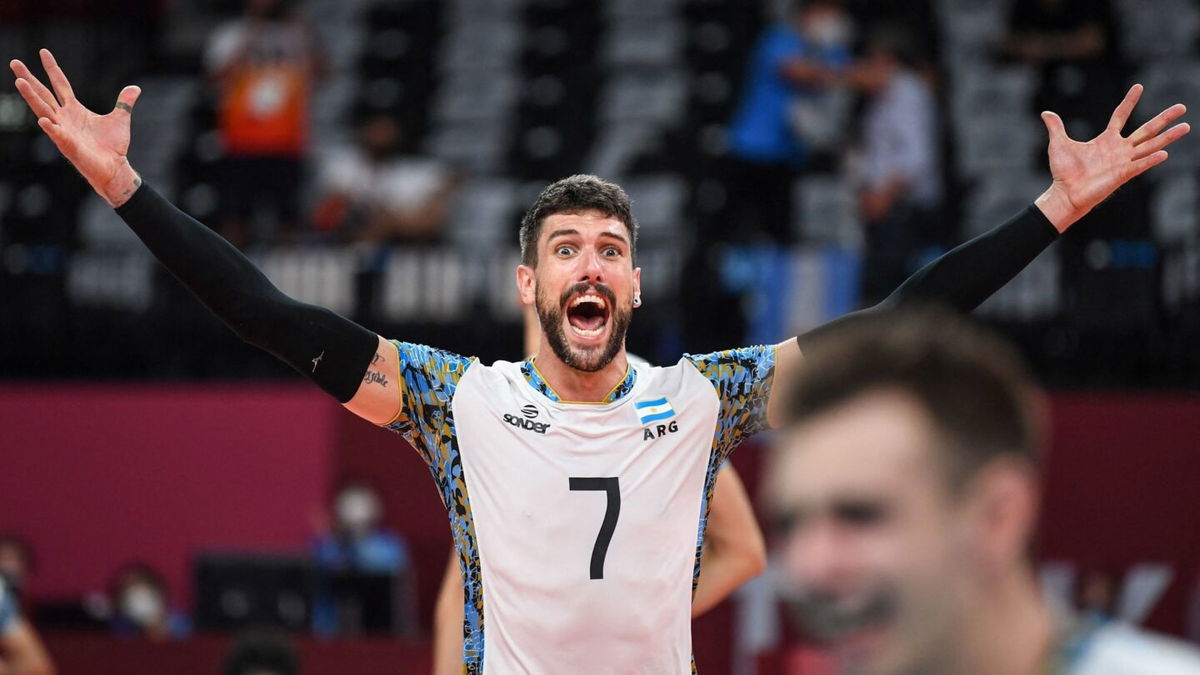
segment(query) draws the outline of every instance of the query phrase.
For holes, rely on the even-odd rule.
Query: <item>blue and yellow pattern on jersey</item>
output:
[[[448,512],[454,541],[464,582],[464,672],[473,675],[481,674],[484,654],[483,589],[475,529],[465,482],[451,402],[460,379],[475,360],[436,348],[392,340],[399,353],[399,371],[401,386],[401,407],[395,418],[383,426],[404,436],[426,462],[437,485],[444,505]]]
[[[704,538],[718,471],[731,452],[744,440],[767,427],[767,406],[773,381],[776,359],[776,346],[767,345],[740,348],[700,355],[685,354],[684,358],[692,363],[712,384],[719,398],[718,420],[711,449],[701,507],[693,579],[693,596],[698,585]]]

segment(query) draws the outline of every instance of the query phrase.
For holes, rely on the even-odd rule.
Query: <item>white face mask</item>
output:
[[[355,533],[362,533],[369,529],[378,518],[380,509],[377,497],[370,491],[363,489],[349,489],[340,494],[336,503],[336,517],[342,529]]]
[[[140,626],[149,626],[159,621],[165,613],[165,604],[163,599],[157,591],[143,584],[138,584],[126,589],[120,600],[120,611],[129,620]]]
[[[828,48],[840,46],[847,46],[851,41],[853,34],[853,26],[847,18],[832,14],[825,14],[807,22],[804,32],[806,38],[816,46],[822,48]]]

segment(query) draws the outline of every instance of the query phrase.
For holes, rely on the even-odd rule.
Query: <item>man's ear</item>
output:
[[[535,305],[536,299],[536,282],[534,269],[528,266],[522,264],[517,266],[516,275],[516,281],[519,301],[521,305],[530,306]]]
[[[641,270],[640,266],[633,269],[633,294],[635,298],[641,295],[641,288],[640,284]]]
[[[979,545],[978,550],[991,570],[1000,571],[1007,569],[1026,555],[1036,526],[1039,507],[1039,484],[1034,469],[1030,463],[1015,457],[1004,457],[993,460],[973,477],[969,488],[971,495],[972,526]]]

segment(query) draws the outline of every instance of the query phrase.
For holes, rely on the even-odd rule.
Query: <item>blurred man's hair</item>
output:
[[[930,308],[915,310],[874,312],[847,317],[804,344],[804,364],[796,380],[785,387],[787,425],[798,424],[869,393],[895,390],[913,397],[927,413],[935,427],[951,488],[961,488],[979,468],[1000,455],[1011,455],[1034,462],[1040,435],[1035,406],[1040,397],[1023,361],[1011,347],[999,337],[962,316]]]
[[[549,216],[562,213],[570,214],[593,210],[622,222],[628,230],[630,247],[630,258],[636,265],[636,242],[638,225],[632,214],[630,199],[622,187],[592,175],[578,174],[554,182],[545,188],[525,214],[521,222],[519,238],[523,265],[536,268],[538,255],[537,242],[544,219]]]
[[[298,675],[301,671],[298,657],[289,639],[281,631],[264,629],[251,629],[241,634],[225,654],[223,675],[246,675],[264,673],[275,675]]]

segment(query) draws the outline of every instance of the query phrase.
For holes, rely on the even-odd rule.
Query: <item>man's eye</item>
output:
[[[845,524],[857,526],[870,526],[882,523],[887,518],[887,510],[883,504],[865,502],[848,502],[836,505],[834,515],[837,520]]]
[[[620,257],[620,251],[611,247],[604,250],[604,255],[611,257]]]
[[[561,246],[556,251],[558,255],[566,256],[572,254],[572,249],[567,246]]]

